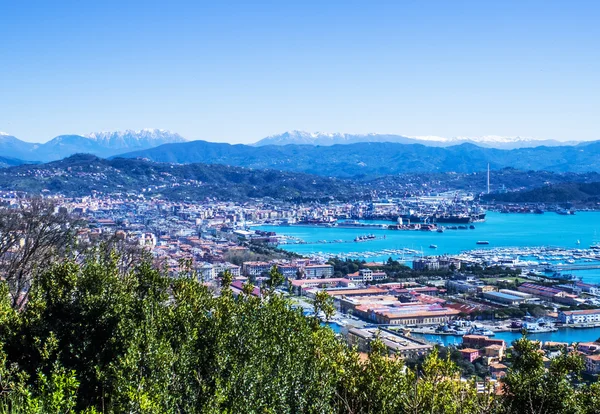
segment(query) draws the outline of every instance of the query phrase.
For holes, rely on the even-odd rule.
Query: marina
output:
[[[594,327],[585,329],[565,328],[559,328],[558,330],[550,332],[534,333],[528,334],[527,337],[532,340],[537,340],[542,342],[553,341],[551,342],[578,343],[595,341],[600,338],[600,327]],[[433,343],[437,343],[446,346],[462,344],[462,337],[453,335],[429,334],[415,334],[413,335],[422,337],[428,341]],[[503,339],[509,344],[522,337],[521,332],[512,332],[507,331],[503,332],[496,332],[493,339]]]

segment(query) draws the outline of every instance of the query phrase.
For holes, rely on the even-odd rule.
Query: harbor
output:
[[[574,215],[546,214],[508,214],[491,211],[486,214],[486,222],[475,223],[475,228],[467,231],[451,231],[439,232],[411,231],[401,232],[379,229],[368,230],[377,238],[365,243],[353,243],[354,238],[365,233],[353,228],[322,227],[316,226],[286,226],[262,225],[257,228],[274,232],[296,242],[280,244],[281,248],[304,255],[326,258],[335,257],[374,261],[383,261],[391,257],[395,260],[410,262],[413,258],[428,255],[462,255],[475,261],[492,260],[540,272],[554,266],[557,273],[573,272],[588,283],[600,283],[600,250],[590,248],[600,241],[600,212],[578,212]],[[328,240],[347,241],[343,243],[321,243]],[[490,244],[480,245],[477,241],[485,241]],[[373,224],[384,224],[381,220]],[[428,247],[435,244],[435,249]]]

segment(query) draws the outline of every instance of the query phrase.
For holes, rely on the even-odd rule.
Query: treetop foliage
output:
[[[581,367],[581,360],[574,354],[565,353],[551,363],[548,371],[535,345],[525,340],[518,341],[514,351],[516,359],[498,396],[488,381],[478,389],[473,381],[460,381],[458,367],[449,359],[441,358],[436,349],[419,368],[408,369],[401,359],[391,356],[381,341],[375,340],[367,357],[349,347],[328,328],[321,327],[316,317],[307,317],[273,288],[282,280],[275,267],[270,271],[270,282],[260,298],[251,295],[252,285],[237,297],[231,289],[231,275],[225,271],[220,296],[213,295],[192,272],[173,280],[144,260],[127,272],[119,268],[119,255],[89,255],[83,263],[63,258],[36,275],[32,281],[28,302],[20,310],[11,305],[8,282],[0,282],[0,413],[100,412],[117,413],[441,413],[594,413],[600,410],[598,386],[573,387],[573,381]],[[331,313],[331,298],[323,294],[315,303],[315,311]]]

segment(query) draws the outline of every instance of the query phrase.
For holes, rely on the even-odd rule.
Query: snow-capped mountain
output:
[[[304,145],[314,145],[327,146],[339,144],[348,144],[362,142],[388,142],[408,144],[419,144],[436,147],[444,147],[466,143],[471,143],[479,146],[506,149],[525,148],[543,146],[576,145],[578,141],[562,141],[516,136],[512,137],[491,135],[470,137],[466,136],[449,137],[433,136],[406,136],[390,134],[362,134],[328,133],[317,132],[313,133],[302,131],[289,131],[281,134],[273,135],[260,140],[254,144],[255,146],[274,145],[287,145],[291,144]]]
[[[186,141],[181,135],[162,129],[144,129],[136,131],[133,130],[104,132],[97,132],[84,135],[84,137],[95,141],[104,147],[114,149],[127,149],[148,148],[168,143],[177,143]]]
[[[419,143],[419,140],[398,135],[382,134],[360,134],[330,133],[318,132],[312,133],[294,130],[285,132],[281,134],[273,135],[260,140],[254,144],[255,146],[276,145],[287,145],[291,144],[302,145],[316,145],[327,146],[339,144],[349,144],[361,142],[390,142],[410,144],[415,143]]]
[[[511,136],[485,135],[487,136],[463,136],[451,137],[429,136],[413,136],[414,139],[426,142],[430,142],[443,143],[447,145],[458,145],[464,143],[472,143],[480,146],[504,149],[525,148],[541,146],[554,146],[577,145],[580,141],[562,141],[531,137]]]
[[[0,155],[31,161],[51,161],[61,159],[77,153],[87,153],[103,157],[108,157],[131,151],[142,150],[169,143],[176,143],[187,142],[184,138],[178,134],[166,130],[156,129],[144,129],[138,131],[128,130],[124,131],[91,133],[85,136],[79,135],[60,135],[43,144],[39,144],[22,141],[6,133],[0,134]]]

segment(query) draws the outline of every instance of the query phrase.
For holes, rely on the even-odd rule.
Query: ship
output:
[[[462,214],[458,215],[450,214],[445,214],[443,215],[437,215],[433,216],[433,221],[439,223],[470,223],[474,220],[471,215]]]
[[[489,243],[489,241],[477,241],[476,244],[479,245],[488,245]]]

